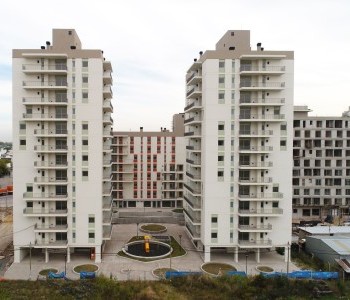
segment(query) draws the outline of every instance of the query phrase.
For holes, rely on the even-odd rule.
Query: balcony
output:
[[[65,137],[68,135],[68,131],[63,129],[34,129],[34,135],[40,137]]]
[[[201,173],[199,172],[186,172],[186,175],[191,179],[189,180],[196,181],[201,181]]]
[[[240,66],[240,74],[254,75],[265,74],[281,74],[285,73],[285,66],[268,66],[262,67],[264,66],[260,66],[244,65],[244,64]]]
[[[187,132],[186,133],[185,131],[184,136],[189,137],[193,137],[200,138],[201,136],[201,131],[199,130],[192,130]]]
[[[35,161],[34,163],[34,167],[38,169],[66,169],[68,168],[68,164],[67,162],[57,163],[54,161]]]
[[[272,242],[270,239],[267,239],[263,240],[238,240],[238,246],[241,248],[268,248],[272,246]]]
[[[257,217],[264,216],[278,216],[283,214],[283,209],[279,208],[274,208],[270,209],[240,209],[238,210],[238,214],[241,216],[259,216]]]
[[[68,115],[66,114],[57,114],[53,112],[54,113],[45,113],[43,114],[39,113],[35,113],[31,114],[23,113],[23,119],[27,121],[65,121],[68,119]]]
[[[107,187],[103,188],[103,196],[110,196],[112,192],[112,187],[110,186],[111,187]]]
[[[112,197],[104,197],[102,204],[103,211],[104,210],[111,210],[112,205],[113,201]]]
[[[112,236],[112,225],[103,225],[103,236],[102,234],[103,240],[110,240]]]
[[[189,124],[187,125],[193,124],[197,124],[202,122],[202,120],[200,116],[195,116],[191,117],[187,119],[184,120],[184,124]]]
[[[67,209],[57,209],[53,208],[47,209],[49,208],[37,209],[29,208],[25,208],[23,209],[23,213],[25,216],[38,217],[42,217],[49,216],[47,217],[54,216],[67,216],[68,214],[68,213]]]
[[[193,73],[189,75],[186,79],[186,84],[189,85],[195,85],[200,82],[201,82],[202,78],[201,74],[197,72],[193,72]]]
[[[56,225],[52,224],[48,225],[48,224],[37,223],[36,225],[35,223],[34,231],[37,232],[67,232],[68,230],[68,226],[67,224],[63,225]]]
[[[186,112],[192,112],[201,110],[203,108],[201,102],[199,101],[195,101],[185,107],[184,110]]]
[[[34,177],[34,183],[44,185],[63,185],[68,184],[68,180],[67,177]]]
[[[240,83],[240,90],[254,91],[259,90],[281,90],[285,88],[285,82],[256,82],[248,81],[244,82],[244,81]]]
[[[103,97],[108,98],[112,98],[113,94],[112,90],[110,85],[105,85],[103,88]]]
[[[52,193],[38,193],[27,192],[23,193],[23,199],[27,201],[63,201],[68,200],[68,194],[59,195]]]
[[[68,151],[68,147],[65,145],[38,145],[34,146],[34,151],[40,153],[67,153]]]
[[[111,71],[104,71],[103,76],[103,84],[108,85],[112,85],[113,81],[113,80],[112,76]]]
[[[110,115],[111,114],[107,114],[103,116],[103,123],[108,125],[112,125],[113,124],[113,120]]]
[[[103,162],[103,167],[108,168],[106,167],[111,167],[112,163],[111,157],[110,159],[104,159]]]
[[[269,137],[273,135],[273,130],[255,130],[257,131],[251,130],[240,130],[239,133],[240,136],[243,137]]]
[[[193,87],[189,89],[186,93],[186,98],[190,98],[193,97],[195,98],[201,96],[202,93],[201,88],[197,87]]]
[[[106,143],[108,144],[104,144],[103,147],[103,152],[112,152],[112,147],[111,143]]]
[[[21,99],[24,105],[43,105],[62,106],[67,106],[68,102],[67,98],[65,97],[56,97],[58,98],[52,97],[26,97]]]
[[[103,101],[103,110],[104,112],[108,112],[113,113],[113,106],[110,100],[108,99],[107,99]]]
[[[103,223],[106,224],[110,224],[111,222],[112,216],[112,212],[110,211],[104,211],[103,214]]]
[[[192,224],[196,224],[200,225],[201,223],[201,219],[200,212],[196,211],[198,212],[193,211],[189,208],[187,209],[182,210],[184,211],[185,215],[186,216],[191,220]]]
[[[279,106],[284,104],[285,102],[285,98],[251,98],[250,96],[246,97],[243,96],[240,100],[240,105],[248,106],[262,106],[260,105],[269,106]]]
[[[195,226],[191,224],[186,222],[185,226],[188,233],[192,238],[194,240],[199,240],[200,238],[200,231],[198,230],[200,226]]]
[[[103,172],[103,181],[111,181],[112,179],[112,172]]]
[[[271,224],[263,225],[265,224],[255,225],[240,225],[239,223],[238,227],[238,231],[243,232],[267,232],[272,230],[272,226]]]
[[[281,121],[285,119],[285,115],[283,114],[240,114],[239,117],[240,120],[243,121]]]
[[[43,90],[41,89],[58,90],[67,90],[68,86],[67,81],[65,80],[60,80],[42,81],[44,82],[40,81],[36,80],[38,81],[23,81],[22,85],[24,89],[36,89]]]
[[[201,208],[201,200],[196,197],[195,197],[191,195],[186,195],[185,194],[184,199],[191,207],[194,211],[196,210],[200,210]]]
[[[244,195],[240,194],[238,195],[239,199],[240,200],[259,201],[270,201],[279,200],[283,199],[283,193],[276,192],[274,193],[253,193],[249,195]]]
[[[110,61],[104,61],[103,64],[103,68],[105,72],[108,71],[112,71],[112,66]]]
[[[273,162],[257,162],[251,161],[253,162],[239,162],[239,168],[244,169],[265,169],[273,167]]]
[[[201,166],[201,159],[197,158],[199,159],[191,159],[187,158],[186,161],[187,163],[192,164],[192,165],[197,167],[200,166]]]
[[[272,182],[272,178],[270,177],[264,177],[262,178],[247,178],[249,179],[243,178],[239,178],[239,180],[238,181],[240,185],[255,185],[253,184],[260,185],[271,184]]]
[[[34,245],[32,246],[35,248],[67,248],[68,242],[68,240],[64,240],[46,241],[38,241],[36,240]]]
[[[67,74],[67,67],[66,63],[61,63],[44,65],[44,66],[38,63],[36,64],[23,64],[22,67],[23,72],[27,74],[52,74],[63,75]]]
[[[273,147],[271,146],[253,146],[249,147],[245,146],[240,146],[239,148],[239,152],[242,153],[268,153],[273,151]]]
[[[188,184],[184,184],[184,187],[194,195],[196,196],[200,196],[201,194],[200,184],[199,186],[197,185]]]

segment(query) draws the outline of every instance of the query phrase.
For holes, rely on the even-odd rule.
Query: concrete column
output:
[[[14,250],[14,263],[20,263],[23,258],[23,253],[22,253],[24,250],[18,247],[19,248],[15,247]]]
[[[96,246],[95,249],[95,263],[101,263],[101,246]]]
[[[259,263],[260,263],[260,250],[258,247],[256,250],[256,262]]]
[[[48,248],[45,248],[45,263],[48,263],[49,261],[49,255]]]
[[[285,262],[289,261],[289,262],[291,261],[290,257],[291,259],[291,252],[290,245],[289,245],[285,247],[284,260]]]
[[[210,262],[210,247],[208,246],[205,247],[204,258],[204,262],[207,263],[205,262]]]
[[[234,254],[234,260],[237,264],[238,262],[238,247],[235,247]]]
[[[67,247],[67,263],[70,263],[71,259],[70,253],[70,249],[71,248]]]

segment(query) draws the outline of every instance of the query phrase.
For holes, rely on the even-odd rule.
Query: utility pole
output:
[[[287,250],[287,276],[288,278],[289,270],[289,264],[290,250],[290,244],[288,241]]]
[[[32,265],[32,261],[31,248],[32,250],[31,241],[29,247],[30,261],[30,266],[29,279],[31,279],[31,273]]]
[[[247,272],[247,264],[248,254],[245,255],[246,261],[246,275],[248,275]]]
[[[65,269],[64,267],[65,273],[65,277],[66,275],[66,269],[67,265],[66,267],[67,263],[67,252],[64,256],[65,260]]]

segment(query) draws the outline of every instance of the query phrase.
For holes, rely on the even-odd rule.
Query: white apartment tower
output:
[[[162,127],[160,131],[144,131],[142,126],[139,131],[127,132],[114,132],[113,137],[112,146],[113,150],[112,155],[112,173],[113,197],[117,206],[121,208],[131,207],[140,208],[171,208],[182,207],[183,201],[183,188],[185,156],[184,119],[184,113],[173,115],[173,127],[172,131]]]
[[[112,203],[111,188],[111,134],[113,122],[111,115],[113,108],[111,103],[112,95],[111,63],[105,60],[101,50],[84,50],[77,34],[74,29],[53,29],[52,44],[48,42],[40,49],[13,49],[13,137],[14,165],[13,169],[14,189],[14,260],[19,263],[29,250],[43,253],[47,263],[51,252],[64,252],[69,262],[71,253],[82,251],[91,253],[97,263],[101,261],[101,253],[104,241],[111,238],[111,207]]]
[[[185,115],[186,159],[186,172],[184,198],[186,229],[195,246],[204,252],[204,260],[209,262],[211,250],[224,247],[229,252],[235,252],[234,259],[238,262],[238,254],[247,250],[255,252],[257,262],[262,251],[276,247],[287,247],[291,237],[292,201],[293,82],[293,73],[294,53],[290,51],[266,51],[258,43],[256,51],[250,49],[250,32],[243,30],[227,31],[216,45],[216,50],[200,52],[199,60],[195,59],[185,76],[187,85]]]
[[[348,221],[349,216],[350,192],[350,111],[344,112],[342,116],[337,117],[331,116],[310,116],[308,112],[312,111],[306,106],[294,106],[294,130],[293,153],[294,164],[293,173],[293,223],[298,224],[328,221],[339,225],[343,221]]]

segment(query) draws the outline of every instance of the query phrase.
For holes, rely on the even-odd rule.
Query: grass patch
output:
[[[58,271],[58,270],[54,268],[50,268],[48,269],[44,269],[39,272],[39,275],[43,276],[47,276],[50,272],[55,273],[59,272]]]
[[[97,266],[93,264],[86,264],[82,265],[79,265],[75,267],[74,266],[74,270],[76,273],[85,272],[96,272],[98,270],[98,266]]]
[[[144,224],[146,225],[142,225],[141,228],[143,230],[155,233],[159,232],[167,230],[166,229],[166,227],[162,225],[156,224]]]
[[[207,272],[213,275],[223,275],[227,273],[229,271],[236,271],[237,269],[233,266],[228,264],[222,263],[217,263],[211,262],[213,263],[207,263],[202,265],[202,269]]]
[[[181,256],[185,254],[186,254],[186,252],[175,239],[171,236],[170,237],[171,240],[170,245],[173,249],[173,251],[171,255],[172,258],[175,257]],[[126,255],[122,250],[117,253],[120,256],[144,262],[149,262],[158,260],[160,259],[152,259],[134,258],[127,255]],[[144,239],[143,236],[139,236],[139,237],[134,236],[126,243],[129,243],[135,241],[142,240]],[[170,255],[166,257],[165,258],[169,258]],[[165,259],[164,258],[160,258],[163,259]]]
[[[175,208],[177,209],[173,209],[172,212],[177,213],[183,213],[183,208]]]
[[[164,280],[165,276],[165,273],[169,271],[177,271],[177,270],[170,268],[158,268],[154,270],[153,269],[153,274],[159,278],[163,278]]]
[[[265,272],[273,272],[274,270],[273,268],[266,266],[258,266],[256,267],[258,271]]]

